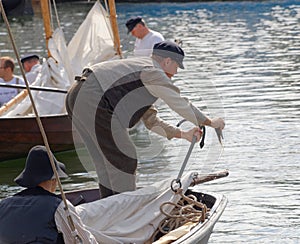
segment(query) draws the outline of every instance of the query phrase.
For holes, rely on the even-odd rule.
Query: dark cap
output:
[[[19,185],[27,188],[34,187],[41,183],[41,182],[49,180],[53,178],[54,174],[48,154],[45,146],[38,145],[32,148],[29,152],[26,160],[26,164],[24,170],[20,174],[20,175],[15,178],[15,182]],[[57,160],[51,152],[57,171],[59,178],[65,178],[69,176],[65,172],[65,165]]]
[[[39,56],[36,54],[27,54],[21,57],[21,62],[23,63],[28,60],[32,58],[36,58],[39,59]]]
[[[137,24],[143,21],[142,17],[138,16],[139,17],[135,17],[130,19],[126,22],[126,26],[128,30],[127,34],[131,32]]]
[[[152,54],[155,55],[163,57],[168,57],[177,62],[180,68],[183,69],[184,69],[183,63],[184,55],[185,55],[184,52],[181,47],[174,42],[168,41],[164,41],[157,43],[154,45]]]

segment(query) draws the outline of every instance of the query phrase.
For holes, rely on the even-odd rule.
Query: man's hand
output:
[[[211,123],[210,125],[212,128],[219,129],[223,130],[225,126],[225,123],[223,119],[221,118],[213,118],[215,119],[211,119]]]
[[[201,138],[203,133],[201,129],[199,127],[195,127],[187,131],[181,131],[181,138],[183,138],[189,141],[190,142],[192,142],[193,136],[196,136],[197,138],[196,142],[200,141]]]

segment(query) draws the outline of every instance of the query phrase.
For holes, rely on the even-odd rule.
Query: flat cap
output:
[[[152,54],[155,55],[163,57],[168,57],[175,61],[179,66],[182,69],[184,69],[183,63],[184,55],[185,55],[184,52],[181,47],[174,42],[170,41],[164,41],[157,43],[154,45]]]
[[[143,21],[142,17],[138,16],[138,17],[131,18],[126,22],[126,26],[128,30],[127,34],[130,33],[137,24]]]
[[[23,63],[27,60],[32,59],[30,58],[35,58],[39,59],[39,56],[36,54],[27,54],[21,57],[21,62]]]

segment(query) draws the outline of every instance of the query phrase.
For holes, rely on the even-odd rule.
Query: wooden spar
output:
[[[115,5],[115,1],[113,0],[108,0],[109,5],[110,19],[111,24],[113,33],[114,43],[114,47],[117,54],[118,55],[122,58],[122,54],[121,49],[120,40],[118,28],[117,19],[116,9]]]
[[[206,182],[221,178],[226,177],[230,174],[229,173],[228,170],[224,170],[224,171],[217,172],[215,173],[211,173],[207,175],[199,175],[196,177],[191,185],[192,186],[193,186]]]
[[[20,102],[28,95],[28,91],[27,90],[23,90],[23,91],[18,94],[18,95],[13,98],[8,102],[1,107],[0,110],[0,116],[4,113],[10,108],[14,105]]]
[[[48,57],[51,57],[51,54],[48,48],[48,44],[49,40],[51,37],[53,32],[51,27],[50,16],[50,12],[49,7],[48,0],[41,0],[40,2],[44,25],[45,33],[46,44],[46,48],[48,51]]]

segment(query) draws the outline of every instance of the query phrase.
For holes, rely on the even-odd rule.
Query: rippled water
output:
[[[127,18],[133,15],[143,15],[150,27],[163,33],[166,39],[181,38],[186,53],[185,70],[180,70],[175,79],[177,85],[181,87],[184,95],[188,96],[196,104],[212,116],[224,116],[226,120],[224,150],[219,146],[213,131],[209,129],[205,149],[194,148],[188,167],[201,172],[208,172],[229,169],[230,175],[226,178],[203,184],[204,189],[225,194],[229,200],[226,210],[215,227],[209,243],[300,243],[299,235],[300,223],[300,127],[299,123],[300,113],[300,5],[298,1],[257,1],[253,2],[228,2],[136,4],[117,4],[121,41],[126,55],[130,53],[134,39],[126,34],[124,24]],[[178,140],[167,141],[151,135],[155,143],[151,143],[146,132],[142,131],[132,136],[140,149],[141,157],[139,168],[139,184],[144,185],[168,177],[177,175],[189,145]],[[17,42],[21,51],[34,50],[44,54],[44,42],[37,36],[32,36],[28,30],[34,25],[37,34],[43,30],[37,15],[33,20],[13,21],[11,26],[18,33]],[[75,4],[71,9],[68,4],[58,5],[61,24],[65,30],[68,41],[92,4]],[[72,177],[63,183],[66,189],[73,189],[77,187],[93,185],[93,180],[75,160],[74,153],[57,155],[66,163]],[[0,185],[1,197],[11,194],[20,189],[13,184],[12,180],[22,168],[22,161],[2,163]],[[1,55],[11,54],[4,27],[1,23],[0,36]],[[181,119],[161,104],[161,116],[175,125]],[[156,153],[158,158],[149,157]]]

